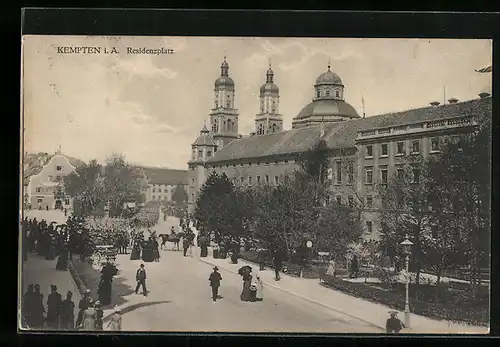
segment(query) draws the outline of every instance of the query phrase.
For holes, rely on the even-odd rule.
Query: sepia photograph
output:
[[[313,38],[283,37],[110,36],[23,35],[21,60],[21,147],[18,329],[22,332],[146,332],[396,334],[488,334],[490,324],[492,67],[492,40],[479,39]]]

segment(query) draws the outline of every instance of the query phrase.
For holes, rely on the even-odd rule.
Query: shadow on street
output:
[[[155,301],[151,302],[146,302],[135,304],[125,307],[121,309],[121,314],[122,316],[135,310],[144,307],[168,303],[172,302],[170,301]],[[103,318],[104,323],[105,322],[109,320],[113,314],[112,312],[111,314],[110,314]]]
[[[74,266],[86,288],[91,290],[93,297],[97,300],[97,292],[100,280],[101,273],[90,265],[89,263],[85,262],[74,261]],[[135,293],[135,288],[133,288],[129,285],[125,283],[126,279],[122,277],[119,274],[113,278],[111,298],[111,304],[106,307],[112,307],[115,305],[121,306],[127,302],[125,297]]]

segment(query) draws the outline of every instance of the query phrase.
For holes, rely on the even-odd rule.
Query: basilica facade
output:
[[[377,238],[382,229],[379,213],[382,206],[374,187],[378,183],[385,184],[402,169],[403,160],[409,156],[426,156],[438,153],[445,142],[450,140],[459,141],[460,137],[474,130],[477,126],[477,117],[491,116],[491,96],[483,92],[477,99],[460,102],[453,98],[441,106],[437,101],[426,107],[362,118],[344,98],[344,86],[341,78],[328,67],[315,81],[313,100],[293,118],[291,130],[283,130],[283,116],[279,112],[279,89],[274,80],[274,73],[270,65],[266,73],[265,82],[260,89],[260,112],[255,115],[255,131],[245,137],[238,133],[238,113],[234,101],[235,83],[229,75],[229,66],[225,58],[221,66],[221,75],[215,81],[213,109],[210,114],[210,127],[204,126],[192,146],[192,155],[188,163],[188,206],[190,214],[194,211],[199,191],[211,171],[227,174],[235,186],[279,185],[284,176],[298,168],[297,160],[299,155],[313,147],[322,138],[329,148],[329,161],[328,178],[330,183],[329,196],[338,203],[356,206],[362,210],[362,221],[366,238]]]

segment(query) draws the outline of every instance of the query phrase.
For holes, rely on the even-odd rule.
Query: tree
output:
[[[179,184],[178,184],[175,189],[172,195],[172,202],[173,202],[178,205],[182,205],[185,204],[188,198],[186,190],[183,185]]]
[[[412,157],[398,167],[396,175],[386,184],[377,184],[377,190],[382,202],[381,218],[384,227],[382,238],[386,247],[391,249],[397,255],[401,250],[400,242],[408,235],[413,243],[412,258],[415,265],[417,284],[420,278],[420,273],[425,262],[425,254],[423,248],[422,240],[431,237],[434,227],[431,212],[432,207],[429,203],[433,188],[433,183],[430,179],[426,164],[422,157]]]
[[[119,154],[114,154],[106,160],[104,179],[104,184],[106,188],[106,197],[109,204],[109,216],[120,216],[123,210],[124,203],[132,201],[140,203],[144,201],[144,193],[147,188],[147,182],[142,169],[132,166],[125,162],[124,156]]]
[[[63,178],[64,190],[74,199],[75,213],[82,216],[95,215],[104,215],[105,204],[110,204],[110,216],[117,216],[121,214],[124,203],[129,201],[142,202],[144,199],[144,193],[147,187],[147,183],[141,170],[126,163],[123,156],[119,155],[112,155],[106,162],[104,167],[93,160],[88,163],[77,168],[76,171]]]
[[[354,209],[344,205],[338,205],[335,203],[328,203],[327,205],[320,207],[320,216],[318,220],[316,247],[318,250],[327,251],[337,260],[344,259],[347,251],[348,245],[352,243],[356,243],[360,240],[362,233],[362,229],[360,224],[359,215]]]
[[[239,242],[239,238],[245,234],[245,229],[243,226],[243,218],[242,214],[243,208],[241,199],[238,199],[238,194],[236,193],[232,184],[224,173],[220,174],[212,171],[207,180],[201,188],[195,207],[194,217],[203,227],[206,230],[215,232],[215,236],[218,242],[223,241],[234,243]]]
[[[76,168],[76,171],[68,175],[63,178],[65,190],[74,200],[74,214],[81,216],[85,216],[99,214],[103,213],[106,200],[106,194],[103,177],[103,168],[96,160],[92,160],[87,164],[85,164]]]
[[[468,264],[470,271],[470,282],[472,295],[475,296],[481,281],[481,267],[489,267],[491,227],[491,179],[490,175],[491,161],[491,120],[488,116],[478,119],[478,129],[472,133],[448,142],[437,159],[430,164],[435,191],[434,199],[438,202],[441,211],[438,215],[440,234],[448,235],[446,242],[447,248],[452,243],[457,245],[457,255],[465,255],[466,259],[460,259],[456,257],[453,260],[461,264]]]

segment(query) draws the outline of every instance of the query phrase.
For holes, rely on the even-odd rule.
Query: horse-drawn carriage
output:
[[[118,251],[116,247],[112,245],[96,245],[95,248],[92,261],[95,263],[100,264],[104,261],[109,262],[115,262]]]

